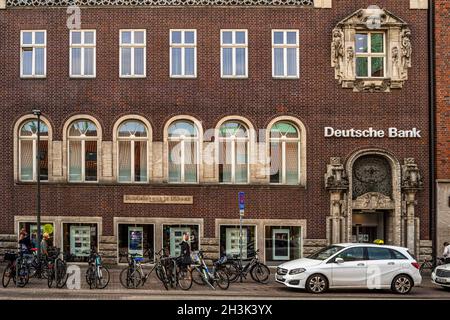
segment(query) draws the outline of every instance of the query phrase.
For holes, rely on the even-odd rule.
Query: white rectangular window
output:
[[[243,78],[247,77],[248,67],[247,68],[248,54],[248,43],[247,30],[221,30],[221,76],[224,78]]]
[[[355,35],[356,59],[356,76],[360,78],[381,78],[385,77],[386,66],[385,65],[386,61],[385,38],[384,33],[376,32],[371,33],[359,33]]]
[[[96,73],[96,30],[71,30],[70,33],[70,77],[95,77]]]
[[[34,30],[32,31],[21,31],[21,77],[46,77],[46,30]]]
[[[120,30],[120,77],[146,77],[146,30]]]
[[[196,30],[170,30],[170,77],[196,77],[197,72],[196,61],[196,45],[197,43]]]
[[[272,75],[276,78],[299,78],[299,30],[272,30]]]

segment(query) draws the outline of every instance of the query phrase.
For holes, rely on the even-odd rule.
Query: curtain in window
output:
[[[193,76],[194,74],[194,67],[195,61],[194,52],[194,48],[185,48],[185,75],[189,75]]]
[[[248,165],[248,147],[247,142],[236,141],[236,156],[235,177],[235,182],[238,183],[246,183],[247,181]]]
[[[172,75],[181,75],[181,48],[172,48]]]
[[[32,49],[24,48],[23,51],[22,56],[23,62],[22,60],[23,67],[22,65],[23,70],[23,72],[22,70],[23,75],[32,75],[32,57],[33,53]]]
[[[135,181],[138,182],[146,181],[147,179],[147,145],[146,141],[135,141]]]
[[[237,76],[241,76],[245,75],[246,63],[246,59],[245,55],[246,49],[244,48],[236,48],[236,74]]]
[[[298,180],[299,176],[298,172],[299,170],[299,163],[298,150],[299,146],[298,142],[286,142],[286,183],[289,184],[298,184]]]
[[[20,171],[21,175],[21,180],[24,181],[32,181],[33,179],[33,140],[22,140],[20,141],[21,145],[20,153],[21,165]]]
[[[122,59],[121,63],[122,71],[122,75],[131,75],[131,48],[122,48]]]
[[[275,48],[274,51],[274,71],[276,76],[280,76],[284,75],[284,66],[283,49],[281,48]]]
[[[197,182],[197,154],[198,142],[192,141],[187,141],[184,143],[185,147],[185,155],[184,153],[185,159],[185,182]]]
[[[72,74],[75,75],[81,75],[81,48],[72,48]]]
[[[288,76],[296,76],[297,74],[297,49],[293,48],[287,48],[287,70]]]
[[[137,75],[144,75],[144,48],[135,48],[134,51],[134,74]]]
[[[169,181],[172,182],[181,182],[181,144],[177,141],[169,141],[168,144],[169,148],[168,152],[169,152],[168,158],[169,156],[169,165],[168,163],[169,171]]]
[[[221,141],[219,144],[219,178],[220,182],[231,182],[231,174],[232,162],[231,147],[231,143],[226,141]]]
[[[35,48],[35,74],[38,75],[44,75],[44,67],[45,61],[44,48]]]
[[[118,171],[119,169],[119,182],[130,182],[131,180],[131,142],[129,141],[119,141],[118,146],[119,157],[118,155],[119,162],[118,165],[119,166]]]
[[[39,161],[40,169],[40,180],[44,180],[44,181],[48,180],[48,141],[44,140],[41,140],[39,145],[40,153],[40,163]]]
[[[88,181],[96,181],[97,179],[97,142],[95,141],[85,141],[85,180]]]
[[[92,48],[85,48],[84,51],[84,74],[87,75],[94,75],[94,49]]]
[[[223,51],[223,75],[227,75],[226,76],[232,75],[232,48],[224,48]]]
[[[82,165],[81,167],[82,158],[81,141],[69,141],[69,181],[81,181],[82,179]]]
[[[281,144],[278,142],[271,142],[270,145],[270,182],[273,183],[281,183],[282,181],[281,168],[282,170],[282,151]]]

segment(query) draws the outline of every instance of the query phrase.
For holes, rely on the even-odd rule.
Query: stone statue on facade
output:
[[[343,33],[342,31],[338,29],[334,29],[333,31],[332,38],[331,51],[332,55],[331,64],[335,69],[335,76],[340,79],[343,75],[342,70],[344,54],[344,46]]]

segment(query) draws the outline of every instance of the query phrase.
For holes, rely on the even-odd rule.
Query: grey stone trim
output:
[[[90,7],[95,6],[296,6],[315,7],[314,3],[318,1],[310,0],[6,0],[6,4],[9,7],[26,7],[30,6],[35,7],[65,7],[73,5]],[[322,0],[320,7],[330,7],[331,2],[327,0]],[[0,6],[5,0],[0,0]]]

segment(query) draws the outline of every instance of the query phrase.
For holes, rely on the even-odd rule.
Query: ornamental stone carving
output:
[[[392,196],[392,176],[390,164],[384,157],[376,155],[368,155],[357,158],[353,165],[353,177],[352,184],[353,200],[365,194],[375,192],[390,197]]]
[[[402,167],[402,190],[415,191],[423,189],[424,185],[422,177],[419,170],[418,166],[415,162],[414,158],[405,158]]]
[[[330,159],[330,163],[327,167],[327,172],[325,175],[325,185],[328,190],[347,190],[349,183],[344,167],[339,157],[334,157]]]
[[[375,192],[370,192],[360,196],[354,200],[353,199],[352,208],[355,210],[390,210],[394,209],[395,205],[394,201],[388,196]]]
[[[339,22],[333,30],[332,34],[331,51],[331,65],[335,71],[335,77],[344,88],[350,88],[357,92],[388,92],[393,89],[400,89],[408,78],[408,70],[411,66],[412,47],[411,44],[411,32],[408,27],[407,23],[387,10],[372,6],[366,9],[360,9]],[[356,70],[355,37],[357,33],[373,32],[374,31],[383,32],[386,40],[384,50],[385,68],[383,77],[370,77],[358,78]]]
[[[314,0],[7,0],[6,4],[9,7],[16,7],[39,6],[53,7],[77,5],[80,6],[303,6],[314,7]]]

